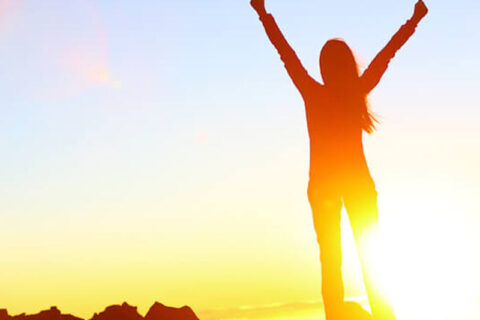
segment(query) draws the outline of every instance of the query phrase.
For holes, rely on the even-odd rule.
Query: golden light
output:
[[[390,206],[385,205],[390,209],[389,213],[382,216],[381,230],[377,259],[381,266],[374,272],[378,275],[378,279],[390,296],[399,320],[434,319],[438,320],[457,319],[476,319],[477,306],[475,288],[478,284],[479,277],[476,271],[479,263],[470,249],[476,236],[469,226],[468,220],[465,215],[466,209],[462,209],[452,196],[439,197],[433,190],[428,194],[411,194],[405,195],[403,203],[396,202]]]

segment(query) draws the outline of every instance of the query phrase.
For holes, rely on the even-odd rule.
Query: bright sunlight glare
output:
[[[473,261],[474,257],[470,248],[476,236],[462,216],[466,211],[450,197],[440,197],[432,189],[429,194],[409,194],[403,203],[396,202],[390,206],[391,214],[386,215],[382,223],[380,247],[382,270],[379,278],[384,282],[394,305],[398,318],[404,320],[429,319],[474,319],[477,298],[474,294],[474,287],[479,281],[477,273],[479,261]]]

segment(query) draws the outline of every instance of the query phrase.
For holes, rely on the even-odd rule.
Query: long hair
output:
[[[374,132],[376,119],[369,110],[367,96],[362,87],[360,80],[359,68],[352,51],[346,43],[340,39],[332,39],[327,41],[321,51],[320,58],[320,65],[321,73],[325,86],[334,92],[337,96],[348,109],[349,115],[358,120],[362,129],[368,133]]]

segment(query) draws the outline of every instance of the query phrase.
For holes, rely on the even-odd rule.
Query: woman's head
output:
[[[352,51],[344,41],[339,39],[330,39],[324,46],[321,51],[320,58],[320,70],[325,86],[334,93],[347,108],[348,112],[345,116],[352,116],[358,120],[362,129],[369,133],[373,131],[375,127],[374,125],[375,119],[369,111],[367,101],[367,95],[362,88],[360,80],[359,69]]]
[[[320,58],[320,69],[323,80],[326,86],[333,88],[346,88],[354,86],[358,86],[359,74],[358,67],[352,51],[344,41],[339,39],[332,39],[327,41],[321,51]]]

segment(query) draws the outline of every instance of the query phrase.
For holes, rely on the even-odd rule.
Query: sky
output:
[[[155,300],[171,306],[189,305],[204,319],[252,318],[271,309],[272,316],[292,305],[317,310],[312,319],[322,319],[315,306],[321,301],[318,253],[306,192],[308,169],[308,140],[303,103],[247,0],[224,1],[0,0],[0,230],[0,307],[8,308],[10,314],[37,312],[56,304],[62,311],[88,318],[110,304],[127,301],[144,313]],[[480,4],[473,0],[428,0],[429,13],[405,47],[396,55],[381,83],[370,96],[370,105],[381,121],[375,134],[365,137],[366,155],[377,186],[390,290],[400,320],[429,319],[478,319],[480,300],[479,216],[480,172],[480,62]],[[323,43],[332,37],[342,37],[352,47],[363,69],[412,13],[415,1],[381,0],[294,1],[266,0],[267,6],[312,77],[320,80],[318,58]],[[352,299],[362,299],[363,290],[348,220],[343,219],[346,291]],[[310,319],[304,314],[291,319]]]

